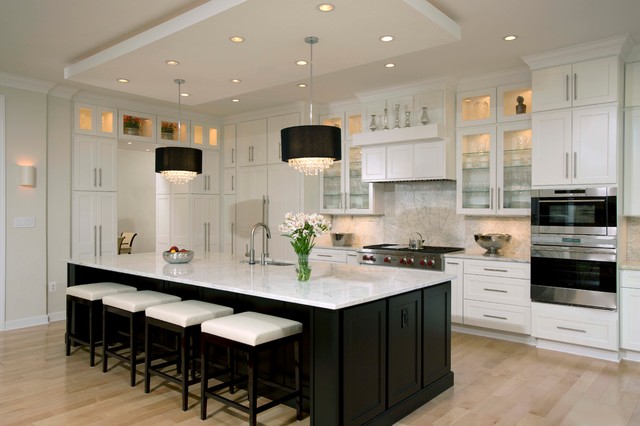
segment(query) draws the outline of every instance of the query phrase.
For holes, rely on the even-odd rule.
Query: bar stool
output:
[[[145,393],[150,393],[150,381],[151,375],[156,375],[181,386],[182,396],[182,410],[186,411],[188,407],[188,387],[200,381],[196,374],[194,363],[198,356],[196,349],[199,345],[200,324],[205,321],[233,314],[233,309],[225,306],[193,300],[157,305],[145,309],[146,320],[145,341]],[[167,330],[179,337],[179,349],[174,360],[166,360],[167,351],[157,355],[153,348],[161,345],[154,345],[154,329]],[[161,370],[172,365],[176,365],[177,375],[171,375]],[[152,365],[155,359],[163,359],[164,362]],[[188,378],[191,371],[191,379]]]
[[[102,343],[101,336],[101,324],[102,298],[109,295],[120,293],[133,292],[138,290],[134,287],[111,282],[101,282],[99,283],[86,284],[67,287],[66,292],[66,332],[65,336],[66,352],[66,356],[71,356],[71,344],[80,344],[89,348],[90,356],[90,367],[95,366],[95,347]],[[88,318],[81,318],[88,325],[88,341],[79,333],[77,333],[77,328],[80,328],[78,318],[78,305],[82,305],[87,307],[88,311]]]
[[[108,357],[111,356],[124,362],[129,364],[131,368],[130,379],[130,385],[135,387],[136,368],[136,364],[143,362],[143,359],[138,359],[138,349],[137,338],[140,332],[145,330],[139,324],[144,323],[145,309],[155,305],[181,301],[180,297],[153,291],[140,291],[133,293],[123,293],[103,297],[103,372],[107,373],[108,365]],[[118,316],[126,319],[129,325],[128,344],[116,345],[110,348],[110,339],[112,330],[110,329],[108,320],[110,316]],[[129,355],[121,353],[122,349],[129,347]]]
[[[201,419],[205,420],[207,416],[207,398],[211,398],[249,414],[249,424],[253,426],[257,425],[257,414],[288,400],[296,398],[297,419],[302,420],[302,387],[301,383],[302,343],[302,323],[291,320],[253,312],[242,313],[206,321],[201,324]],[[290,342],[294,342],[295,389],[290,388],[258,378],[258,356],[260,352]],[[235,362],[233,358],[229,360],[231,375],[228,381],[209,387],[208,357],[211,344],[224,346],[231,349],[232,354],[239,350],[248,354],[247,376],[238,378],[234,378]],[[259,406],[257,405],[258,381],[288,393]],[[228,387],[232,394],[236,385],[247,382],[248,407],[215,392]]]

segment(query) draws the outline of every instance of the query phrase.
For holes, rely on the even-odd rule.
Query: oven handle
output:
[[[539,202],[540,204],[545,203],[563,203],[567,204],[572,203],[605,203],[604,199],[597,198],[599,199],[573,199],[569,200],[563,199],[553,199],[549,200],[545,199],[540,199]]]
[[[579,247],[535,246],[531,246],[531,258],[545,258],[558,259],[577,260],[601,262],[616,262],[616,249],[603,249]]]

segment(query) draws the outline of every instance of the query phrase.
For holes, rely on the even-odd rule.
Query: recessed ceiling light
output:
[[[179,62],[176,60],[167,60],[164,62],[168,65],[173,66],[179,65]]]
[[[396,67],[395,66],[395,64],[393,63],[389,63],[385,64],[385,67],[390,68]]]
[[[230,82],[235,83],[239,83],[242,81],[239,79],[233,78],[235,79],[231,79]]]
[[[302,88],[308,87],[307,86],[307,84],[303,83],[299,83],[297,86],[297,87]]]
[[[385,35],[381,37],[380,36],[380,40],[384,42],[394,41],[394,37],[390,35]]]
[[[146,148],[148,149],[145,149],[146,152],[150,152],[150,149]]]
[[[309,63],[305,60],[299,60],[295,62],[297,63],[296,64],[301,66],[306,65]]]
[[[334,10],[334,5],[327,3],[322,3],[317,6],[317,9],[322,12],[329,12]]]
[[[180,96],[185,97],[189,97],[190,95],[191,94],[184,92],[186,93],[180,93]]]
[[[236,102],[236,103],[240,101],[239,99],[235,99],[235,98],[230,101],[235,102]]]
[[[503,37],[503,39],[506,41],[512,41],[517,39],[519,37],[516,35],[508,35]]]
[[[129,80],[125,78],[117,78],[117,82],[122,83],[129,83]]]
[[[245,41],[244,37],[240,36],[231,36],[229,40],[235,43],[241,43]]]
[[[128,145],[132,145],[132,142],[128,141],[130,142],[127,142]]]

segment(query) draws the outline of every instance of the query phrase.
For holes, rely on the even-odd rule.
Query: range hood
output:
[[[436,124],[430,124],[422,126],[399,128],[353,134],[353,146],[361,146],[362,152],[362,180],[366,182],[387,182],[410,181],[443,180],[455,180],[455,138],[446,135],[446,127]]]

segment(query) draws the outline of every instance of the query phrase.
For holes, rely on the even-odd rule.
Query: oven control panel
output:
[[[401,267],[408,268],[432,270],[436,270],[440,271],[444,270],[444,263],[442,255],[416,254],[407,255],[395,253],[379,253],[359,253],[359,258],[358,260],[360,264]]]

